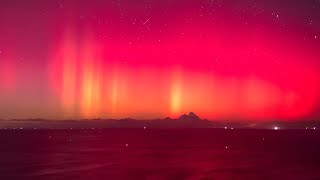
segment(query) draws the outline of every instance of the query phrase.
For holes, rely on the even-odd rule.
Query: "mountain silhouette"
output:
[[[191,112],[190,111],[189,115],[187,115],[185,114],[179,117],[178,120],[185,120],[196,121],[200,121],[201,120],[195,113]]]

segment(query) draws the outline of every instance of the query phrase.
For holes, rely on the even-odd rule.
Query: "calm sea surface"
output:
[[[320,131],[314,130],[283,130],[279,131],[269,130],[233,130],[211,129],[170,129],[165,130],[155,129],[142,129],[112,129],[78,130],[0,130],[0,179],[78,179],[82,180],[107,179],[231,179],[320,179]]]

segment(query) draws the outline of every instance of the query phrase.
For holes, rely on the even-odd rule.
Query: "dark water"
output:
[[[164,130],[148,129],[144,130],[140,129],[113,129],[89,130],[0,130],[0,179],[108,179],[320,179],[320,131],[304,130],[297,131],[239,130],[196,129]]]

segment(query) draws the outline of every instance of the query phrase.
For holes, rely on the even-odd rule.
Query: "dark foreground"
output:
[[[211,129],[178,129],[165,130],[140,128],[142,129],[106,129],[84,130],[0,130],[0,179],[92,179],[205,179],[320,179],[320,131],[314,130],[277,131],[271,130],[233,130]]]

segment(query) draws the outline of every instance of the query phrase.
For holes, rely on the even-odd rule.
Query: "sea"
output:
[[[82,180],[108,179],[112,180],[131,179],[141,180],[146,179],[154,180],[169,179],[176,180],[185,179],[189,180],[232,179],[287,179],[291,180],[298,179],[304,180],[309,179],[320,179],[320,130],[268,130],[246,129],[155,129],[145,127],[144,128],[78,129],[50,130],[51,129],[36,130],[32,129],[0,130],[0,179],[28,179],[33,180],[40,179],[51,180],[65,179],[69,180],[73,179]]]

